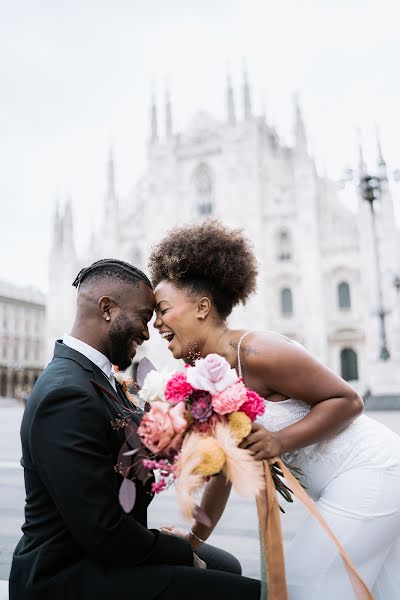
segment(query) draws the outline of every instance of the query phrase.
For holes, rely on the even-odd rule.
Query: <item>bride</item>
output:
[[[176,227],[153,249],[150,259],[150,271],[155,288],[157,317],[154,325],[166,341],[174,358],[190,361],[194,355],[205,356],[210,353],[217,353],[225,357],[244,379],[244,383],[265,398],[266,409],[243,444],[260,460],[280,455],[288,463],[303,470],[308,492],[317,503],[317,507],[349,555],[358,572],[377,600],[397,600],[400,596],[400,438],[382,425],[362,414],[363,406],[361,398],[351,386],[309,354],[301,345],[277,333],[229,329],[226,320],[235,305],[244,304],[256,287],[257,266],[251,246],[241,231],[229,229],[216,220],[207,220],[201,224]],[[286,553],[286,568],[290,600],[346,600],[355,597],[338,553],[314,518],[310,516],[294,537]],[[202,499],[202,506],[211,519],[212,528],[195,521],[187,536],[195,549],[208,538],[223,512],[231,488],[219,475],[209,482]],[[180,535],[173,527],[170,532]]]

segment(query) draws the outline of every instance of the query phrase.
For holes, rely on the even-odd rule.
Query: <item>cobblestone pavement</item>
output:
[[[12,552],[20,536],[20,530],[23,519],[23,510],[25,495],[22,469],[19,464],[20,455],[19,426],[23,408],[15,402],[0,400],[0,582],[0,600],[7,598],[6,592],[2,587],[9,575]],[[239,559],[242,564],[244,574],[251,577],[259,577],[259,550],[256,509],[254,501],[232,495],[225,512],[218,527],[210,539],[210,542],[231,552]],[[174,491],[170,490],[156,498],[152,503],[149,513],[149,526],[154,527],[169,524],[185,525],[180,516],[175,503]],[[306,515],[303,507],[296,503],[292,505],[285,505],[286,514],[282,516],[283,529],[285,542],[290,540]],[[400,412],[389,411],[385,412],[373,411],[370,415],[400,433]]]

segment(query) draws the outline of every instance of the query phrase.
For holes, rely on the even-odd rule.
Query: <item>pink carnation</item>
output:
[[[212,405],[216,413],[223,415],[238,411],[247,398],[247,390],[243,383],[240,381],[213,396],[212,401]]]
[[[192,387],[187,381],[186,372],[178,372],[169,379],[166,385],[165,394],[165,398],[169,403],[174,404],[187,400],[189,396],[193,391]]]
[[[246,414],[251,420],[251,421],[255,421],[257,417],[263,415],[265,410],[265,406],[264,399],[252,390],[247,388],[247,398],[245,402],[241,405],[240,410]]]

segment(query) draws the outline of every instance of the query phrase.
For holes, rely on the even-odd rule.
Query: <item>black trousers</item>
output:
[[[197,552],[198,556],[207,563],[207,569],[175,566],[160,566],[154,567],[154,571],[161,569],[167,569],[171,577],[169,586],[156,598],[162,600],[259,600],[261,592],[260,581],[241,576],[241,567],[239,562],[234,556],[223,550],[204,544]]]

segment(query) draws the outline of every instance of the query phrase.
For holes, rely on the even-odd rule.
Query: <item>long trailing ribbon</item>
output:
[[[264,472],[266,484],[265,494],[260,494],[257,498],[257,505],[262,545],[266,567],[268,594],[268,600],[288,600],[288,594],[285,571],[282,535],[279,505],[269,465],[276,463],[282,471],[288,485],[296,496],[316,519],[337,548],[347,572],[357,600],[373,600],[371,593],[357,572],[349,557],[332,531],[316,507],[315,504],[279,457],[264,461]]]

